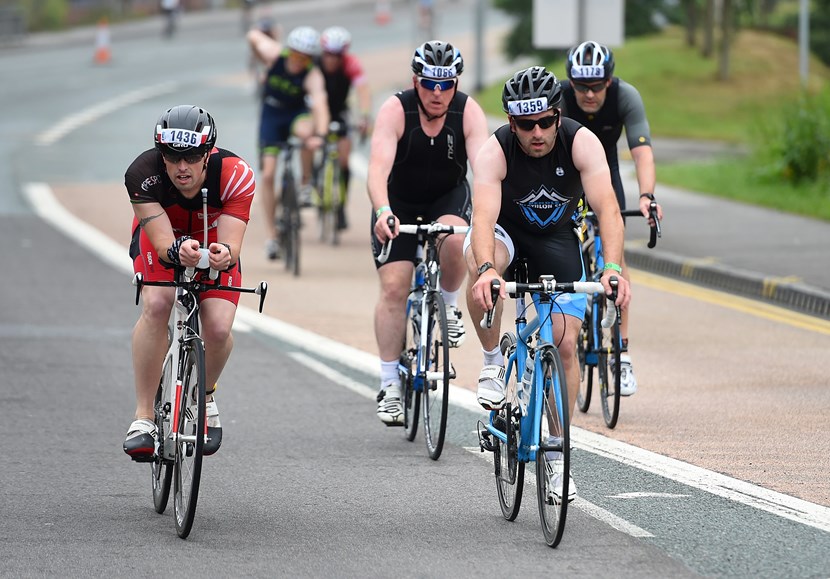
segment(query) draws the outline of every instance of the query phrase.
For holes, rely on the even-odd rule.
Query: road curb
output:
[[[788,307],[803,313],[820,317],[824,319],[830,319],[830,293],[795,281],[791,278],[770,276],[713,263],[705,258],[689,258],[668,252],[628,247],[625,251],[626,261],[629,266],[651,272],[694,282],[711,288],[729,291],[734,293]]]

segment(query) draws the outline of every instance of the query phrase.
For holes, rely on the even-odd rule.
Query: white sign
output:
[[[624,0],[533,0],[533,45],[537,48],[569,48],[589,40],[613,47],[622,45],[624,41]]]

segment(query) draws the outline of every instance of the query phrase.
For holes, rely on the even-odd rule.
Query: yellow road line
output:
[[[699,300],[802,329],[830,335],[830,321],[803,314],[760,301],[734,295],[724,292],[705,288],[690,283],[656,275],[632,268],[631,273],[633,283],[643,285],[651,288]]]

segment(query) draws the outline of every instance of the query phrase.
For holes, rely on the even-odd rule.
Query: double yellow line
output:
[[[704,288],[690,283],[656,275],[632,268],[631,273],[633,283],[664,291],[717,305],[798,328],[823,334],[830,335],[830,321],[810,316],[760,301],[733,295],[721,291]]]

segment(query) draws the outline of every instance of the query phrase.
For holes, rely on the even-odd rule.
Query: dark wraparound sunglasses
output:
[[[425,90],[433,91],[437,86],[442,92],[450,89],[454,87],[456,81],[455,79],[441,80],[436,80],[424,78],[419,78],[419,83]]]
[[[606,86],[605,82],[595,83],[592,84],[576,83],[574,81],[573,86],[574,90],[581,93],[586,93],[590,91],[597,93],[601,92],[605,90]]]
[[[204,157],[204,153],[166,153],[162,153],[163,158],[168,162],[173,164],[177,164],[183,160],[189,164],[194,164],[200,162]]]
[[[541,129],[547,129],[556,124],[559,118],[559,114],[558,111],[552,115],[550,115],[533,120],[529,119],[524,119],[517,117],[512,117],[517,128],[527,132],[534,130],[535,126],[538,124]]]

